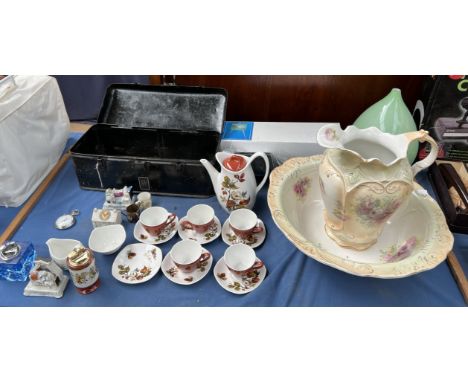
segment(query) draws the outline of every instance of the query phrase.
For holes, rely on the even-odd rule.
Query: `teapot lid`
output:
[[[247,165],[247,161],[243,156],[235,154],[226,157],[222,162],[223,166],[227,169],[234,172],[240,171],[246,167]]]

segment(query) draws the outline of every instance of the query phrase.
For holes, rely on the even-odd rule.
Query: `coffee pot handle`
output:
[[[269,161],[267,155],[263,152],[257,152],[251,156],[250,159],[250,165],[256,157],[261,157],[264,159],[266,167],[265,168],[265,176],[257,187],[256,189],[256,193],[258,193],[261,189],[265,183],[268,178],[270,166]]]
[[[411,168],[414,176],[422,170],[430,166],[437,158],[439,147],[435,140],[430,136],[426,130],[421,130],[404,134],[408,141],[408,144],[418,138],[419,142],[427,142],[431,145],[431,149],[427,157],[413,164]]]

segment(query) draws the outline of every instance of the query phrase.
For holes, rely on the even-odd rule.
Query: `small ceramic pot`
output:
[[[201,245],[196,242],[192,240],[182,240],[174,245],[170,253],[171,258],[174,263],[179,270],[184,273],[191,273],[195,271],[201,264],[209,259],[211,255],[209,252],[205,252]]]
[[[152,202],[151,193],[149,192],[142,192],[138,194],[137,199],[137,204],[139,205],[140,211],[146,210],[146,209],[151,207],[152,206]]]
[[[241,209],[232,211],[229,217],[229,223],[230,227],[235,234],[239,237],[243,239],[249,238],[253,234],[262,232],[263,228],[258,225],[259,223],[257,215],[253,211],[246,209]]]
[[[181,223],[183,230],[193,230],[200,234],[205,233],[210,227],[213,223],[215,214],[213,208],[205,204],[199,204],[190,208],[187,213],[187,218]]]
[[[168,212],[165,208],[161,207],[150,207],[142,212],[140,216],[140,222],[147,232],[152,236],[156,236],[160,235],[163,230],[175,220],[176,215]]]
[[[262,268],[264,265],[261,260],[257,260],[255,252],[252,248],[245,244],[234,244],[226,249],[224,256],[224,261],[228,269],[231,273],[233,277],[237,279],[241,279],[246,276],[251,272],[258,269]]]
[[[67,258],[67,266],[73,283],[77,289],[78,293],[85,295],[91,293],[97,289],[100,285],[99,274],[95,264],[95,259],[93,253],[90,249],[80,246],[76,246]]]

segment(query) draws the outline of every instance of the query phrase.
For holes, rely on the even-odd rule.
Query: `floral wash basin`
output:
[[[324,207],[321,197],[318,179],[318,169],[322,155],[289,159],[271,173],[268,194],[268,204],[275,222],[288,239],[302,252],[320,262],[343,271],[356,275],[383,278],[396,278],[409,276],[435,267],[445,260],[453,245],[453,237],[447,226],[444,216],[437,203],[416,183],[406,205],[401,207],[389,220],[377,242],[366,250],[360,251],[339,246],[327,236],[324,226]]]

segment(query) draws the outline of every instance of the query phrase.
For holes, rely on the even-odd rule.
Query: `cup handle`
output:
[[[415,132],[405,133],[404,135],[408,141],[408,144],[414,140],[418,139],[420,143],[425,142],[429,142],[431,146],[431,149],[427,157],[413,164],[411,168],[413,172],[413,177],[422,170],[430,166],[437,158],[439,147],[435,140],[430,136],[426,130],[420,130]]]
[[[209,260],[209,259],[211,255],[209,252],[206,252],[202,254],[199,260],[200,263],[202,263],[208,260]]]
[[[258,157],[262,157],[265,162],[266,167],[265,168],[265,173],[264,177],[256,189],[256,193],[259,193],[268,178],[270,168],[270,164],[267,155],[263,152],[257,152],[251,156],[249,160],[249,164],[251,164],[255,158],[256,159]]]
[[[259,260],[256,260],[254,264],[251,269],[256,270],[262,268],[264,265],[263,261]]]
[[[263,227],[262,227],[258,225],[254,227],[252,232],[255,233],[259,233],[263,232]]]
[[[183,221],[181,224],[183,230],[193,230],[194,228],[192,223],[188,221]]]
[[[165,224],[168,225],[169,225],[175,220],[176,216],[174,213],[171,213],[167,219]]]

